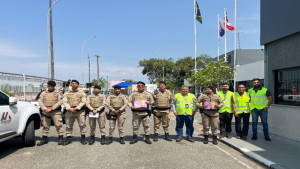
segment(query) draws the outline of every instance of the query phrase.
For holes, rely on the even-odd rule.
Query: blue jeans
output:
[[[183,128],[185,122],[186,128],[186,135],[187,139],[192,138],[192,137],[194,130],[193,124],[194,118],[194,116],[190,115],[177,115],[176,120],[176,130],[175,128],[177,135],[178,138],[182,138],[183,136]]]
[[[249,125],[249,121],[250,113],[242,113],[237,115],[239,116],[237,117],[235,117],[235,123],[236,135],[239,136],[246,136],[248,135]],[[241,123],[243,120],[243,126],[242,128]]]
[[[257,135],[257,131],[258,117],[260,116],[261,121],[263,125],[263,128],[264,136],[269,136],[268,127],[267,118],[268,112],[263,110],[264,109],[259,110],[257,109],[253,109],[252,111],[251,109],[252,119],[252,125],[253,135]]]

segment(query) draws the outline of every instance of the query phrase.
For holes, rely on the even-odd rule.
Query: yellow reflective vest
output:
[[[223,101],[224,102],[224,106],[221,107],[218,112],[221,113],[227,112],[229,113],[233,113],[232,106],[232,98],[234,94],[233,92],[229,91],[227,91],[226,99],[223,92],[224,91],[219,91],[221,92],[217,92],[217,95],[219,95]]]
[[[250,109],[252,110],[256,108],[256,109],[260,110],[267,106],[268,104],[268,99],[266,95],[267,91],[267,88],[262,87],[262,89],[257,91],[257,92],[252,88],[248,90],[251,99],[250,104]]]
[[[245,93],[241,96],[240,95],[237,91],[236,93],[235,91],[233,99],[234,101],[236,110],[238,114],[245,113],[250,113],[250,106],[249,104],[250,98],[247,92],[243,92]]]
[[[192,113],[194,106],[194,98],[195,98],[194,94],[188,93],[186,97],[184,98],[182,94],[181,93],[177,93],[175,96],[176,102],[176,113],[177,111],[178,115],[182,115],[186,113],[186,114],[191,115],[192,115]]]

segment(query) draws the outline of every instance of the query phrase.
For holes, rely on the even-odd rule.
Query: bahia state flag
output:
[[[224,36],[225,32],[225,30],[220,21],[219,23],[219,34],[222,38]]]
[[[226,18],[226,28],[229,30],[234,31],[235,29],[230,23],[227,17]]]
[[[195,8],[196,20],[200,22],[202,25],[202,18],[199,6],[198,5],[197,1],[196,0]]]

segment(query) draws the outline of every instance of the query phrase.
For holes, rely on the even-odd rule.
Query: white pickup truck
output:
[[[41,118],[40,113],[38,108],[32,104],[25,102],[18,101],[18,99],[14,97],[10,97],[1,91],[0,92],[0,119],[1,117],[0,126],[0,142],[19,136],[22,136],[23,145],[28,146],[35,146],[35,129],[39,129],[40,127]]]

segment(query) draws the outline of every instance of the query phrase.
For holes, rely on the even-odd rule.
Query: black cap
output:
[[[113,88],[116,89],[121,89],[121,86],[117,85],[114,85]]]
[[[211,86],[207,86],[206,88],[211,88],[209,89],[213,90],[215,89]]]
[[[54,86],[56,86],[56,82],[51,80],[49,81],[48,81],[47,85],[52,86],[56,87]]]
[[[101,87],[99,85],[95,85],[94,88],[95,89],[96,88],[100,90],[101,90]]]
[[[71,83],[74,82],[76,82],[79,86],[79,82],[76,80],[72,80]]]
[[[167,85],[166,82],[162,81],[158,84],[162,84],[162,83],[166,85]]]
[[[145,85],[145,83],[141,81],[140,81],[138,82],[137,83],[137,84],[141,84]]]

